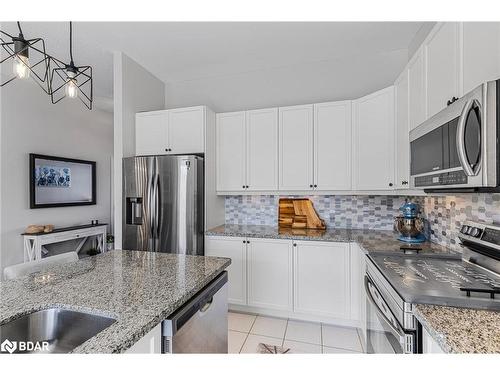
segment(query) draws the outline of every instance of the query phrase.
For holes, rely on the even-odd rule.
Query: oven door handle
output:
[[[399,341],[404,353],[413,353],[413,335],[405,333],[397,321],[394,323],[389,320],[380,308],[373,297],[369,288],[369,284],[380,293],[376,287],[367,275],[365,275],[364,283],[365,287],[366,295],[370,302],[377,310],[377,314],[388,326],[393,332],[394,336],[398,337]]]
[[[475,176],[479,170],[474,171],[469,162],[467,156],[465,146],[465,135],[466,121],[470,110],[475,103],[479,104],[476,99],[469,99],[466,103],[459,118],[457,129],[456,138],[456,144],[459,161],[464,172],[467,176]]]

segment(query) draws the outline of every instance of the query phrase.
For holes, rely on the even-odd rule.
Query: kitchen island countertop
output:
[[[414,312],[416,317],[431,336],[439,345],[444,352],[449,353],[500,353],[500,312],[496,311],[480,310],[461,308],[433,305],[416,305]]]
[[[226,258],[191,256],[124,250],[114,250],[74,262],[50,266],[45,270],[16,279],[0,282],[0,325],[31,312],[53,307],[57,307],[107,316],[114,318],[116,322],[73,350],[74,353],[117,353],[124,352],[156,326],[174,312],[228,267],[231,261]]]

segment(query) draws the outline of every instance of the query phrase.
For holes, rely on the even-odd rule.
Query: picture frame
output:
[[[29,158],[30,207],[32,209],[58,207],[96,205],[96,162],[87,160],[77,159],[55,156],[30,153]]]

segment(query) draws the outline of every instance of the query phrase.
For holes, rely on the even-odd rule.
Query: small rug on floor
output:
[[[261,354],[290,354],[291,352],[290,348],[285,348],[281,346],[270,345],[268,344],[260,343],[258,346],[258,353]]]

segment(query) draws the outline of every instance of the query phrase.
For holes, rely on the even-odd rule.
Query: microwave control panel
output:
[[[423,176],[415,177],[415,187],[423,187],[445,185],[452,185],[467,184],[468,179],[463,171],[459,170],[460,171],[446,172],[442,173],[428,176]]]

